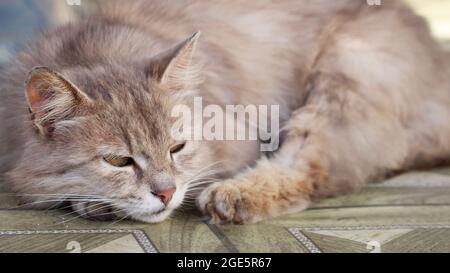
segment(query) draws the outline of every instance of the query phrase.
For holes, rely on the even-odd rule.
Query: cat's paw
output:
[[[220,182],[212,185],[207,188],[201,193],[197,199],[197,205],[203,214],[211,217],[210,223],[214,224],[227,223],[231,222],[236,224],[255,223],[258,219],[256,212],[252,212],[246,204],[245,200],[243,200],[242,194],[236,183],[228,182]]]

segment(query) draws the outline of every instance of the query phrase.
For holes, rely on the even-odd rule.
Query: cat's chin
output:
[[[137,221],[148,223],[158,223],[164,221],[172,212],[172,210],[167,210],[167,209],[160,212],[154,214],[150,214],[146,215],[146,214],[135,215],[131,215],[130,218]]]
[[[72,209],[76,212],[82,217],[93,220],[104,221],[114,221],[126,219],[129,219],[147,223],[156,223],[164,221],[168,216],[172,213],[173,209],[169,207],[167,208],[161,207],[156,211],[147,212],[143,211],[137,212],[129,212],[126,208],[118,209],[101,202],[83,202],[71,201]]]

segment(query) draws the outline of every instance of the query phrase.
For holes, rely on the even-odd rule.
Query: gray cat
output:
[[[213,223],[251,223],[267,218],[303,210],[316,200],[350,192],[369,182],[376,181],[390,174],[416,167],[432,166],[450,159],[450,58],[432,38],[425,22],[400,1],[386,1],[380,6],[370,6],[363,0],[321,0],[243,1],[182,1],[103,1],[94,15],[44,34],[16,56],[0,77],[0,117],[1,121],[0,164],[11,190],[32,207],[45,208],[70,200],[74,210],[84,216],[102,218],[106,216],[134,219],[147,222],[162,221],[184,202],[195,202],[202,212],[210,216]],[[203,98],[205,104],[226,105],[279,105],[282,137],[281,148],[268,156],[260,153],[258,140],[235,141],[175,140],[171,132],[177,120],[170,114],[173,107],[181,104],[191,106],[194,96]]]

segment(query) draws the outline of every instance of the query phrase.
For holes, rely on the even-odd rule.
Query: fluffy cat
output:
[[[161,222],[186,200],[194,198],[197,207],[215,223],[252,223],[271,217],[303,210],[316,200],[351,192],[368,182],[376,181],[390,174],[416,167],[431,166],[450,159],[450,58],[432,38],[426,23],[401,1],[384,1],[381,6],[369,6],[365,0],[342,0],[222,1],[100,1],[97,14],[46,33],[18,55],[0,76],[0,117],[1,121],[0,164],[10,188],[32,207],[43,208],[57,205],[66,200],[83,216],[102,218],[102,216],[125,217],[147,222]],[[170,114],[173,107],[179,104],[191,105],[193,96],[201,96],[205,104],[232,105],[280,105],[281,147],[269,155],[260,154],[258,141],[173,141],[170,131],[176,121]]]

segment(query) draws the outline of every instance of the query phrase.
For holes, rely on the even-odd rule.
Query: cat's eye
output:
[[[126,157],[114,155],[108,155],[103,157],[104,160],[111,165],[117,167],[125,167],[130,166],[134,164],[134,160],[130,157]]]
[[[174,154],[179,152],[185,147],[186,143],[187,142],[180,142],[182,143],[178,143],[174,145],[170,148],[170,154]]]

